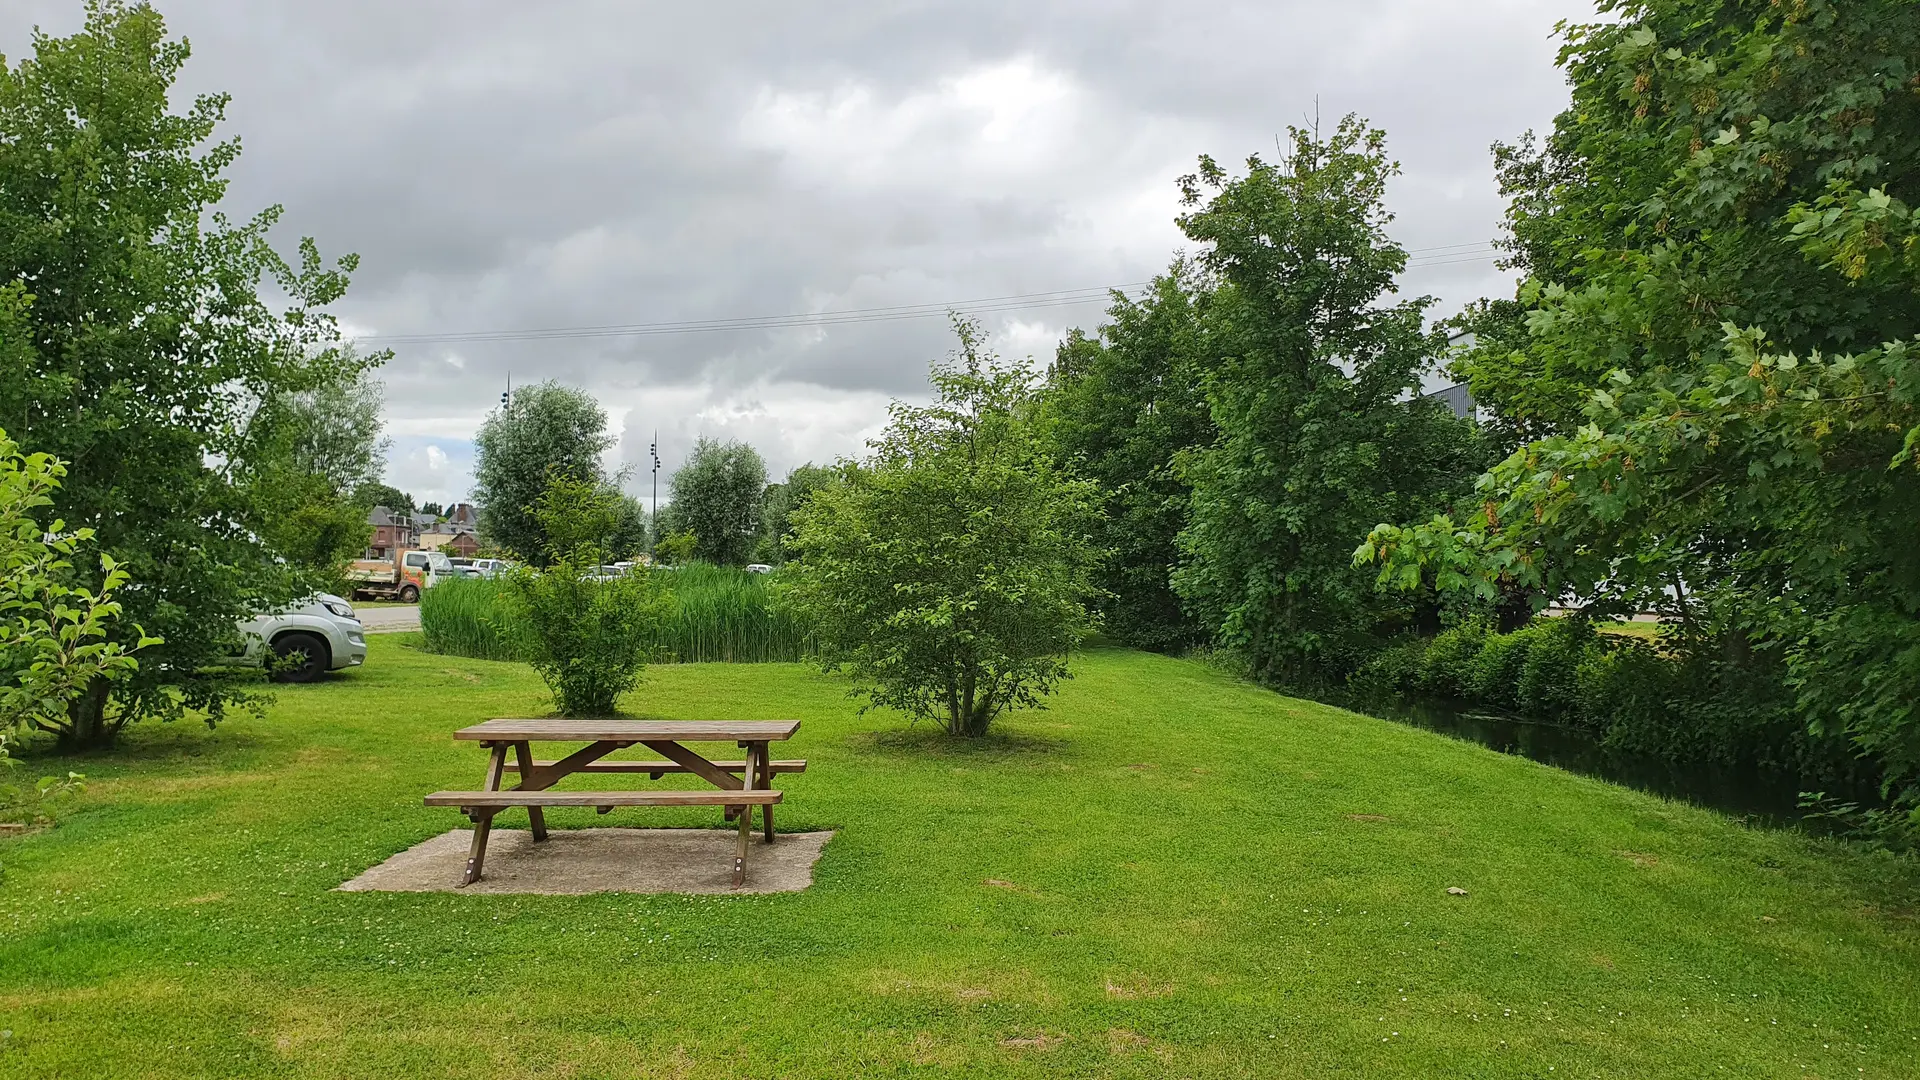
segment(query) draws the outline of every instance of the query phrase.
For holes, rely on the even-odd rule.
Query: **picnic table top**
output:
[[[610,719],[495,719],[455,731],[456,740],[509,742],[538,740],[549,741],[770,741],[790,739],[801,723],[797,720],[763,721],[653,721]]]

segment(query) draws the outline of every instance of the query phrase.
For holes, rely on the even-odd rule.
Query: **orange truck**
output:
[[[448,556],[438,550],[400,549],[394,559],[366,559],[354,561],[348,568],[347,579],[354,598],[396,599],[406,603],[417,603],[422,593],[442,581],[463,575],[452,564]]]

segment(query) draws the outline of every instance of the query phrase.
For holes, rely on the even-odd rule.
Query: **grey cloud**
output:
[[[228,133],[245,142],[228,201],[236,214],[283,202],[286,238],[313,233],[328,253],[359,251],[363,265],[341,314],[351,326],[389,335],[710,319],[937,302],[1145,280],[1179,247],[1173,179],[1204,152],[1234,163],[1319,107],[1328,120],[1356,110],[1386,128],[1407,174],[1392,188],[1397,234],[1411,249],[1489,240],[1500,218],[1486,144],[1547,123],[1566,99],[1549,33],[1558,18],[1592,18],[1591,4],[1567,0],[1373,0],[1192,5],[1171,3],[645,4],[617,2],[161,0],[172,27],[195,43],[183,89],[231,91]],[[655,425],[681,446],[701,431],[749,438],[781,468],[850,451],[883,418],[885,398],[923,393],[925,364],[949,348],[941,319],[785,331],[401,345],[386,375],[395,430],[422,438],[463,439],[512,377],[569,381],[598,393],[623,429],[620,460],[641,461]],[[1510,287],[1489,262],[1426,263],[1408,274],[1406,291],[1440,295],[1440,313]],[[22,54],[27,23],[66,33],[80,21],[79,0],[14,0],[0,26],[0,52]],[[1099,320],[1099,304],[989,316],[993,329],[1023,325],[1021,342]]]

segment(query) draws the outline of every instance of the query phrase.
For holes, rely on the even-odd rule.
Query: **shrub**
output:
[[[1532,627],[1525,627],[1508,634],[1489,634],[1471,669],[1470,695],[1481,703],[1495,709],[1511,713],[1522,713],[1518,697],[1519,680],[1525,665],[1528,651],[1533,643]]]
[[[682,531],[672,533],[658,540],[654,546],[654,556],[663,563],[674,565],[682,565],[690,562],[698,545],[697,537],[691,532]]]
[[[1417,677],[1417,687],[1422,693],[1449,698],[1462,699],[1471,695],[1474,682],[1474,668],[1489,636],[1488,625],[1479,621],[1472,621],[1451,628],[1437,635],[1423,653]]]
[[[1583,701],[1579,681],[1579,670],[1589,654],[1604,650],[1589,620],[1574,618],[1554,618],[1539,621],[1517,632],[1515,636],[1526,634],[1528,639],[1515,687],[1514,701],[1518,711],[1534,718],[1571,723],[1579,722],[1583,715]]]
[[[80,585],[74,558],[95,539],[92,528],[68,530],[63,520],[41,521],[34,516],[50,508],[67,472],[63,463],[44,453],[24,455],[4,431],[0,431],[0,738],[17,729],[52,731],[64,745],[97,741],[99,729],[89,730],[75,719],[90,712],[85,706],[103,704],[111,684],[138,670],[132,652],[159,641],[136,631],[133,649],[109,637],[122,611],[115,593],[128,583],[128,575],[110,555],[100,554],[101,584],[93,592]],[[111,726],[113,731],[132,716],[124,714]]]
[[[526,658],[547,684],[560,714],[567,716],[602,716],[614,713],[618,697],[638,684],[662,611],[662,593],[653,586],[651,575],[639,574],[602,579],[591,573],[594,564],[564,559],[541,571],[523,567],[505,576],[494,622],[501,635],[524,641]]]
[[[562,716],[596,716],[614,713],[619,696],[637,685],[662,613],[661,596],[649,573],[601,577],[599,570],[619,523],[622,496],[596,482],[553,471],[542,496],[533,507],[533,515],[547,542],[548,565],[541,569],[522,566],[506,576],[492,622],[500,635],[523,645],[526,658],[546,682]]]
[[[978,327],[961,321],[959,362],[932,373],[939,400],[929,408],[894,404],[891,424],[868,463],[845,468],[842,478],[819,489],[793,518],[797,599],[815,622],[825,666],[850,671],[870,706],[896,708],[915,718],[935,720],[955,736],[982,737],[995,717],[1011,708],[1036,707],[1068,673],[1068,653],[1093,629],[1091,572],[1101,555],[1089,538],[1097,513],[1093,486],[1058,469],[1031,419],[1038,402],[1031,372],[983,354]]]
[[[1428,640],[1415,637],[1401,641],[1381,651],[1359,668],[1349,680],[1349,688],[1359,702],[1379,702],[1416,694],[1421,691],[1423,668],[1430,645]]]
[[[0,822],[24,824],[35,824],[49,821],[56,810],[84,790],[84,775],[70,771],[63,776],[47,775],[30,784],[18,783],[16,773],[21,763],[11,756],[8,745],[10,733],[0,730]]]

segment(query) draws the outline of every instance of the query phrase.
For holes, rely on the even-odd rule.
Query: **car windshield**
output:
[[[443,553],[433,552],[428,555],[428,565],[435,573],[452,573],[453,567],[450,558]]]

